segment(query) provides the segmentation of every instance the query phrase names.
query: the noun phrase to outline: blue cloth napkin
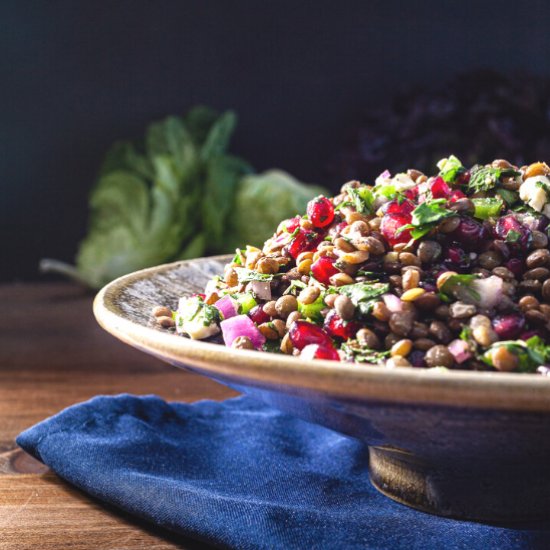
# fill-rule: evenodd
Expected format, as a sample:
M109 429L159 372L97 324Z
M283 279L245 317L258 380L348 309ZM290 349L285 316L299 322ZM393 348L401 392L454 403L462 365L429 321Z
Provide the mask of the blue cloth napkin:
M550 548L550 526L530 526L517 529L444 519L412 510L381 495L370 484L367 471L368 450L359 442L284 414L248 397L241 397L222 402L203 401L193 404L167 403L156 397L119 396L97 398L69 408L22 433L16 440L21 447L53 469L58 475L95 497L159 526L223 548L256 549L384 548L399 549L463 548L467 549Z

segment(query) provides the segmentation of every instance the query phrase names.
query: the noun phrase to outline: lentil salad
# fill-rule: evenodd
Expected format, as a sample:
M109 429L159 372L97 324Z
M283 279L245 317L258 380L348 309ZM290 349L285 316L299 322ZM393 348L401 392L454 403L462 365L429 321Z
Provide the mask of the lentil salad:
M504 160L467 168L454 156L439 161L437 174L429 176L412 169L400 174L381 173L373 186L348 181L334 198L319 196L308 203L307 214L282 221L261 249L249 246L238 250L222 275L210 280L203 294L180 298L176 312L162 305L152 311L159 325L195 339L220 338L232 348L281 353L309 359L324 359L393 367L411 367L550 373L550 272L549 228L550 218L550 167L541 161L520 168Z

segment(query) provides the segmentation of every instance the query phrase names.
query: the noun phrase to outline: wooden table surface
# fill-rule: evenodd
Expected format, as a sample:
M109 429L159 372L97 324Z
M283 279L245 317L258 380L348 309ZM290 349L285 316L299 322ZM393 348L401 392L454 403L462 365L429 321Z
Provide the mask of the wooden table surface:
M100 504L65 482L16 446L14 437L24 429L68 406L100 394L156 394L170 401L193 401L204 398L223 399L236 395L233 391L210 380L172 367L122 344L99 328L92 315L92 296L77 286L67 283L13 284L0 286L0 300L3 310L0 320L0 550L57 549L135 549L205 548L201 544L162 532Z

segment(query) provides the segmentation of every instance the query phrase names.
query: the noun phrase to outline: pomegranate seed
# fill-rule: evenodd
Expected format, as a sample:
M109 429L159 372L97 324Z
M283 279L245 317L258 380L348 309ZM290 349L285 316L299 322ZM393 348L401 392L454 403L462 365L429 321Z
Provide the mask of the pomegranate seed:
M380 228L382 234L391 246L400 243L405 243L409 242L411 238L411 234L409 228L398 233L397 233L399 229L405 225L409 224L411 220L411 216L392 214L392 215L383 215Z
M451 202L455 202L460 199L465 198L466 196L463 192L457 189L453 190L452 190L449 197L449 201Z
M306 346L310 344L316 344L328 347L332 346L332 342L328 334L320 327L312 323L306 321L298 320L291 325L289 332L289 336L293 345L297 349L301 350Z
M505 315L494 318L492 322L494 330L500 338L505 340L517 338L523 331L525 324L525 320L521 315L515 314L508 314L510 315Z
M325 256L321 256L318 260L311 265L311 271L315 279L322 283L326 285L330 285L330 277L341 271L334 265L336 260L332 258Z
M345 321L332 309L325 319L324 327L330 336L339 338L346 340L354 337L357 332L362 326L357 322L352 320L348 321Z
M417 184L416 186L410 189L405 190L405 192L403 193L406 198L412 201L417 201L419 196L419 187Z
M292 233L299 227L301 218L300 216L297 216L286 221L285 226L286 231L290 233Z
M458 175L456 179L455 184L460 185L465 185L469 183L470 177L471 176L470 171L464 171L464 172Z
M320 241L322 237L317 233L301 229L293 238L285 248L291 257L295 258L302 252L314 249Z
M403 200L400 202L397 200L392 200L383 206L383 213L391 215L395 214L400 215L407 215L412 213L415 208L415 204L409 200Z
M198 297L203 300L206 298L206 294L202 293L194 293L196 294L192 294L191 297Z
M430 190L433 198L436 199L443 198L448 199L451 193L451 189L445 181L440 177L436 177L433 181L430 186Z
M312 359L320 359L338 361L341 360L337 351L332 345L330 346L315 344L309 344L303 348L300 357L311 360Z
M469 267L471 261L469 255L462 249L458 247L449 247L446 252L445 261L444 259L445 264L449 267L461 268L464 269Z
M310 220L316 228L321 228L331 224L334 218L334 208L330 200L325 197L321 196L309 201L307 208L307 214Z
M263 305L257 305L249 311L248 315L252 321L258 325L267 322L271 319L269 315L263 311Z

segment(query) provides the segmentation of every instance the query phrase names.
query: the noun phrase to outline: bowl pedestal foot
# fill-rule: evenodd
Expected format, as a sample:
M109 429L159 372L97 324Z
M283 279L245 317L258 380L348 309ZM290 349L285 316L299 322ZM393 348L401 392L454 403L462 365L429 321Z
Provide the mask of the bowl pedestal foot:
M440 458L437 463L417 457L406 452L390 448L370 447L370 475L372 483L380 492L401 503L432 514L462 519L499 522L508 521L524 521L546 519L550 518L550 477L544 464L534 464L527 457L523 463L498 464L498 459L481 463L473 459L462 458L446 464Z

